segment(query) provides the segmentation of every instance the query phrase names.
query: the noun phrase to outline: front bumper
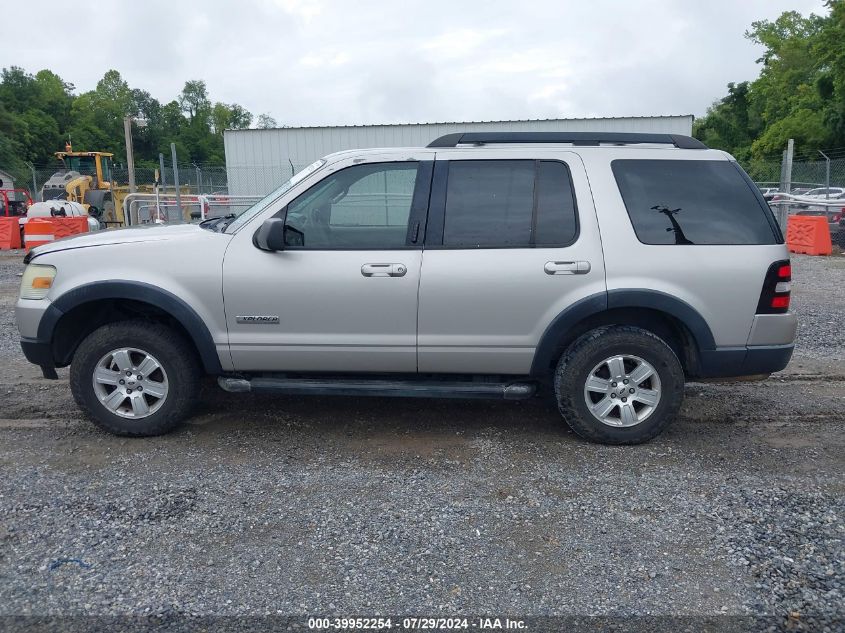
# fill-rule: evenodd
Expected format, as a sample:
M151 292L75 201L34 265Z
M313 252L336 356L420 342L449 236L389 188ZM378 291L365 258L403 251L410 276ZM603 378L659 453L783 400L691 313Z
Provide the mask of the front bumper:
M34 339L21 338L21 347L25 356L29 362L40 366L44 377L50 379L58 379L52 347L49 342L44 342Z
M24 299L19 299L15 306L16 323L21 336L21 347L27 360L34 364L39 365L45 378L57 379L55 359L53 353L53 348L50 340L45 340L44 336L39 334L43 319L52 307L51 301L45 298L40 300Z

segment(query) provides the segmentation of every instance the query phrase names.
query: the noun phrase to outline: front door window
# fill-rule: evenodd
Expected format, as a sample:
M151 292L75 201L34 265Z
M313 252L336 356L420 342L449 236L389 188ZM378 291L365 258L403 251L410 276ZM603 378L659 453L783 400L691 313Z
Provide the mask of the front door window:
M364 164L349 167L327 177L292 201L287 207L286 222L288 246L293 249L316 250L387 250L405 247L418 168L418 163L413 162Z

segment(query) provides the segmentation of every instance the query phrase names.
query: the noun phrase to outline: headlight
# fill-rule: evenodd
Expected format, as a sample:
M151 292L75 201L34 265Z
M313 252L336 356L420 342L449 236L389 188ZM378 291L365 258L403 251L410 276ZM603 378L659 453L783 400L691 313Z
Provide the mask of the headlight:
M20 299L42 299L46 296L50 289L57 272L54 266L35 264L29 264L23 273L20 291Z

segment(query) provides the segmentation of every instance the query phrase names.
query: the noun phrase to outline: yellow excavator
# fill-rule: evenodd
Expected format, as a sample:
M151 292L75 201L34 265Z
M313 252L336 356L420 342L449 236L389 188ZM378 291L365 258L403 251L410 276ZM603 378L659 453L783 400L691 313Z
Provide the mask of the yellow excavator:
M112 181L111 167L113 154L105 152L88 152L74 151L68 142L65 151L54 154L62 162L62 169L51 176L40 191L40 199L45 202L58 199L76 202L83 205L89 214L104 222L111 223L122 221L122 210L116 213L117 202L121 202L126 192L121 188L117 188Z

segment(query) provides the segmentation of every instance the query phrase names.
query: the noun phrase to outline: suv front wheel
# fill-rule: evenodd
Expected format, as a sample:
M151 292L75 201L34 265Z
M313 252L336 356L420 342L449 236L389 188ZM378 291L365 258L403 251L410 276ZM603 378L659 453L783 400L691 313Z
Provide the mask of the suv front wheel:
M683 369L673 350L660 338L648 331L633 326L612 326L591 331L580 338L565 352L558 365L555 376L555 391L560 412L573 431L586 439L607 444L636 444L646 442L661 433L676 417L683 399L684 379Z
M163 324L145 321L122 321L101 326L82 341L75 353L70 372L70 385L75 401L98 427L115 434L125 436L151 436L169 432L188 415L196 398L200 383L200 368L193 349L179 333Z

